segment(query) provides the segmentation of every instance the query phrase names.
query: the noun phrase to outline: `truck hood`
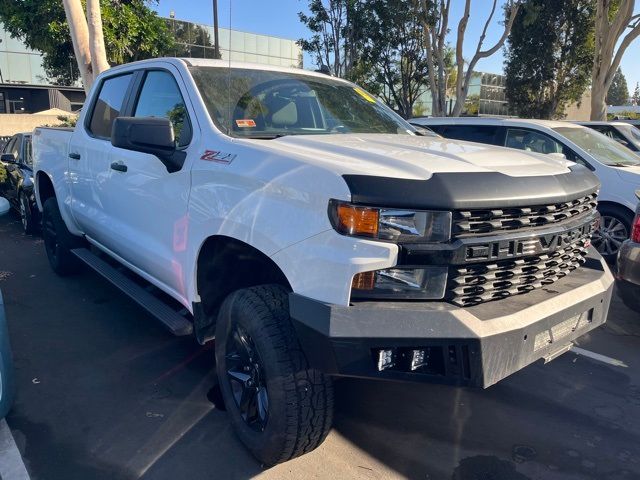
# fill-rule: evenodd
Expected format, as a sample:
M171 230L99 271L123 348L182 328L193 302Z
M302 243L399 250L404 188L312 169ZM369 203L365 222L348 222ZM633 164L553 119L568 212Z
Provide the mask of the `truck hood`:
M386 134L338 134L334 135L292 135L269 141L268 147L305 157L306 162L322 165L342 174L361 174L390 177L416 179L429 179L434 173L479 172L495 172L514 177L522 177L556 175L568 173L571 162L540 154L481 144L428 137Z

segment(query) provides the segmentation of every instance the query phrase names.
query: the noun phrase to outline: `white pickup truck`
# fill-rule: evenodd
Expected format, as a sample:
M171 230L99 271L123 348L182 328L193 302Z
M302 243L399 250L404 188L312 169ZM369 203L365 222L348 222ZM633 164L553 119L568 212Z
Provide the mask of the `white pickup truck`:
M103 73L95 83L74 131L38 127L33 136L37 204L43 213L44 245L53 270L62 275L73 273L84 262L117 285L176 334L193 334L200 343L215 339L216 367L223 397L237 435L258 459L270 466L315 449L327 435L332 422L332 376L349 376L487 387L538 359L550 360L569 349L575 339L605 322L612 291L613 276L589 242L596 220L597 180L586 167L536 154L424 136L366 92L347 81L308 71L195 59L156 59L113 68Z

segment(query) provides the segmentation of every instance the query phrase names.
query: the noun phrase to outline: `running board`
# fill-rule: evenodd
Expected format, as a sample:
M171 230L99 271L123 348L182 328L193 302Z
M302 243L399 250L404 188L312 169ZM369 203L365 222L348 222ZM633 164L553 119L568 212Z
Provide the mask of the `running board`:
M182 316L128 277L87 249L83 248L70 250L74 255L118 288L158 320L173 334L177 336L182 336L192 334L193 330L193 324L189 320Z

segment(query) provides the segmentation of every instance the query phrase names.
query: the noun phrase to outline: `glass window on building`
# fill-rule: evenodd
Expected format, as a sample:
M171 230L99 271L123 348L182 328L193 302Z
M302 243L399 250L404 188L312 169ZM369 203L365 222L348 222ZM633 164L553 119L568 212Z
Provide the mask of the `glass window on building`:
M5 100L5 96L4 92L0 92L0 114L3 113L7 113L6 111Z

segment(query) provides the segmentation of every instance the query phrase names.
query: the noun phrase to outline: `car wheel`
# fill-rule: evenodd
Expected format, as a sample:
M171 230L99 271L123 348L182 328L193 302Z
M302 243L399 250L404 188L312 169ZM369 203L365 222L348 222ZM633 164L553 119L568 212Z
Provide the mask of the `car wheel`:
M84 246L83 240L79 237L75 236L69 232L61 216L56 198L52 197L45 201L43 208L43 237L45 248L49 262L53 270L60 276L66 276L77 272L81 266L81 261L71 253L72 249Z
M629 238L631 225L633 217L632 213L613 206L605 205L597 208L601 216L599 229L593 234L592 241L593 245L607 262L614 263L619 249L623 241Z
M243 443L259 461L268 466L283 462L313 450L323 442L331 427L333 412L333 391L331 377L309 367L288 314L288 294L282 286L270 285L253 287L236 291L228 296L221 307L216 327L216 368L222 396L234 430Z
M30 203L24 191L19 192L19 212L21 221L25 234L33 234L37 230L37 226L34 217L33 213L31 209Z

